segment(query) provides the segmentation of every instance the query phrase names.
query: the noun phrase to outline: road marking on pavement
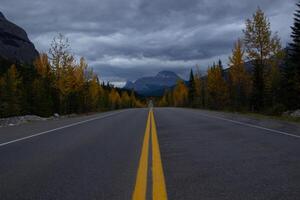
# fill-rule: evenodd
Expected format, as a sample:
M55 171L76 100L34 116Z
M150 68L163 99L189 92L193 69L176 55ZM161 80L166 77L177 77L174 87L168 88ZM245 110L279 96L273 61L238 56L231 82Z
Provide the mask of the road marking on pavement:
M69 124L64 126L60 127L45 131L31 135L17 139L6 142L0 144L0 147L6 146L6 145L14 143L25 140L35 137L52 132L67 128L74 126L75 126L92 121L100 119L102 119L121 113L126 111L118 111L120 112L116 112L105 115L101 115L103 116L93 118L78 122Z
M148 169L149 149L150 137L151 135L152 151L152 200L167 200L167 194L166 187L161 158L158 140L155 120L152 108L149 111L148 116L144 139L140 159L135 186L132 199L135 200L146 200L147 188Z
M246 126L259 129L264 130L271 132L272 132L288 136L296 138L300 138L300 135L297 135L289 133L286 132L273 129L267 128L260 126L246 123L238 121L228 119L221 117L216 116L212 116L204 114L201 113L200 115L207 117L219 119L225 121L231 122L237 124Z
M151 134L152 142L152 170L153 182L152 180L153 185L152 190L153 190L153 194L152 199L155 200L167 200L167 194L165 180L162 163L157 134L156 125L153 112L151 109L151 115L152 119L151 124L151 128L152 136Z
M142 200L146 199L147 184L148 164L149 147L150 129L150 123L151 117L150 118L150 113L149 111L148 115L146 127L145 134L143 142L141 154L140 158L139 165L137 173L136 182L134 190L132 199L135 200Z

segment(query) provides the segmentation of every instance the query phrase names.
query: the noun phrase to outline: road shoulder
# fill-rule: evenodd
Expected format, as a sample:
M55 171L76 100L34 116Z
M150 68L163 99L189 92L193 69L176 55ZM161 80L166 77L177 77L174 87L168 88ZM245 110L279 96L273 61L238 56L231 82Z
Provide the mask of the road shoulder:
M300 136L300 123L292 122L264 117L257 116L237 113L231 113L227 112L215 111L196 109L191 109L181 108L187 110L188 110L192 112L203 114L208 116L209 117L213 117L221 119L227 119L229 122L232 121L240 122L242 126L242 124L247 124L252 126L256 126L268 129L276 130L277 131L284 132Z

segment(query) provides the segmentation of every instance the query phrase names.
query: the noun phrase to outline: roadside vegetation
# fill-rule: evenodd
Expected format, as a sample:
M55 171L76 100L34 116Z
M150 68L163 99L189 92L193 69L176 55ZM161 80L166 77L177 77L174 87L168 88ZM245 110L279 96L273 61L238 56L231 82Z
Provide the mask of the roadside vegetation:
M12 64L6 71L2 69L0 76L0 117L5 117L29 114L33 114L41 116L49 116L55 113L63 114L93 112L105 110L111 110L120 108L143 107L144 103L137 98L135 92L131 91L118 89L107 83L101 83L98 77L88 65L85 59L81 58L78 62L70 52L70 46L67 38L60 34L60 35L54 38L49 51L49 56L46 54L42 54L34 61L33 65L24 65L16 63Z
M237 39L233 47L232 54L229 58L228 68L224 69L221 60L207 67L207 73L201 74L199 70L190 72L190 77L188 83L180 80L174 88L167 90L163 96L157 100L157 106L164 106L187 107L248 113L252 112L273 115L280 115L286 111L300 109L300 4L297 5L291 37L293 42L283 49L280 39L276 33L272 33L270 22L262 10L258 8L251 18L246 20L242 38ZM67 38L60 34L53 39L48 54L43 53L34 61L32 65L16 63L12 63L1 61L0 66L10 66L0 68L0 117L4 117L31 114L47 117L56 113L63 114L92 112L122 108L141 107L146 106L146 101L139 98L135 92L116 88L109 84L101 82L98 75L89 67L85 59L76 60L74 56L70 51L70 45Z
M300 4L296 4L298 9L295 13L294 24L292 27L292 43L285 48L282 47L279 37L276 33L272 33L270 23L268 19L260 8L253 14L252 18L246 20L243 32L244 36L236 41L229 59L228 69L224 69L221 61L208 67L206 74L202 74L198 71L195 73L191 70L189 81L185 83L180 80L172 90L165 91L165 95L158 100L158 106L168 106L189 107L207 109L233 111L246 113L251 112L261 113L271 115L279 115L288 110L295 110L300 109Z

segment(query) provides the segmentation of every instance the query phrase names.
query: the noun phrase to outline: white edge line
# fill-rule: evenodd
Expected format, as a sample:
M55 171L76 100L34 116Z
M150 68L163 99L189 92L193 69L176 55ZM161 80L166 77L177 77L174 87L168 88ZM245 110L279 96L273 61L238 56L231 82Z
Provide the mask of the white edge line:
M273 129L266 128L261 126L254 125L242 122L228 119L220 117L207 115L205 114L200 113L200 115L207 117L219 119L225 121L231 122L233 123L242 125L254 128L265 130L271 132L277 133L288 136L296 138L300 138L300 135L297 135L281 131Z
M35 137L52 132L63 129L74 126L82 124L87 122L94 121L94 120L106 118L120 113L124 112L126 111L118 111L120 112L109 113L111 114L104 115L97 117L89 119L86 120L73 123L60 127L45 131L31 135L17 139L6 142L0 144L0 147L6 146L6 145L20 141L29 139Z

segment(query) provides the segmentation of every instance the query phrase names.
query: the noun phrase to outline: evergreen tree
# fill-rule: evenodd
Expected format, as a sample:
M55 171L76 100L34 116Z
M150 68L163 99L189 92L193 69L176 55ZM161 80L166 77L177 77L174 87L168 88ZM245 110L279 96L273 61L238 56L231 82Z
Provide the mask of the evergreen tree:
M279 105L280 101L280 90L281 76L280 72L279 67L278 65L274 65L269 69L268 74L265 79L264 99L264 104L266 105L266 109L267 109L269 113L267 114L282 114L280 113L272 113L275 105L276 106Z
M219 58L218 65L219 69L220 68L223 79L224 77L224 70L223 65L221 60Z
M0 100L1 98L0 107L0 115L3 117L13 116L21 114L22 109L21 105L22 97L22 90L21 88L22 80L19 74L15 65L12 65L7 71L1 81L1 90L0 94L1 94Z
M136 107L136 102L137 104L136 99L135 95L134 90L132 90L130 96L130 105L132 108Z
M195 85L195 81L193 71L191 68L190 75L188 85L189 89L188 87L188 93L189 105L193 107L194 105L195 107L195 91L196 93Z
M281 114L280 112L285 110L284 106L282 104L281 97L283 93L282 92L282 71L280 70L280 66L285 56L285 54L283 50L281 50L269 60L268 65L266 69L265 79L264 98L264 102L266 111L270 114ZM281 111L278 110L279 106Z
M284 70L284 77L286 82L285 87L285 88L290 91L286 93L287 98L286 100L289 108L292 109L300 108L300 3L297 4L298 9L295 11L294 16L294 23L292 27L292 32L291 36L292 38L292 42L288 51L289 60L286 64L286 66Z
M97 111L98 109L99 100L100 92L100 87L97 76L95 74L92 79L88 82L88 90L87 101L87 105L88 111Z
M34 66L37 72L37 76L36 77L32 83L32 95L33 93L32 102L32 112L37 115L42 116L49 116L52 114L53 110L52 92L51 88L52 82L52 75L53 75L49 64L47 55L46 54L42 54L34 61Z
M194 80L195 84L195 98L194 103L195 107L203 107L202 101L203 99L203 84L201 78L201 74L198 68L197 70L197 74L196 72Z
M294 25L290 28L292 28L292 35L291 33L292 41L294 41L290 44L290 48L291 54L290 52L291 59L294 64L296 64L297 69L296 70L297 73L300 73L300 3L298 3L297 6L298 8L294 14Z
M281 84L282 89L281 90L282 93L281 98L281 102L290 110L297 109L300 99L299 94L297 91L297 83L295 66L292 62L290 58L290 50L286 49L284 64L282 75Z

